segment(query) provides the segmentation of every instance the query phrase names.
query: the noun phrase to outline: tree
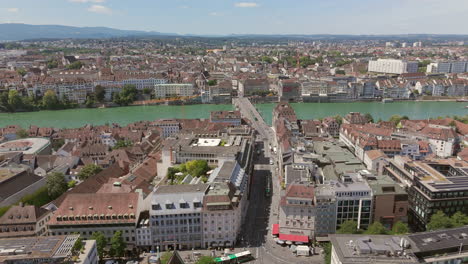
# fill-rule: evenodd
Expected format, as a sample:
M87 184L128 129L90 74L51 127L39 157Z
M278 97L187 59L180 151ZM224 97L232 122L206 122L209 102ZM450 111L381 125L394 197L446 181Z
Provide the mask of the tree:
M25 76L27 73L26 69L22 68L18 68L20 69L17 69L17 73L21 75L21 76Z
M112 257L123 257L125 252L126 244L123 239L122 235L122 231L116 231L110 241L111 246L110 247L110 252L109 252Z
M105 98L105 91L104 87L100 86L102 85L97 85L95 88L95 93L94 91L95 99L95 100L99 102L103 102Z
M429 222L426 226L426 227L428 231L432 231L440 229L448 228L452 227L452 223L451 218L444 214L444 212L439 210L434 214L431 217Z
M409 229L407 224L399 221L395 223L392 228L392 233L394 234L401 235L409 233Z
M114 150L117 149L128 147L133 145L134 144L130 141L124 140L118 140L114 146L113 148Z
M143 89L143 93L147 95L150 95L152 91L150 88L146 87Z
M21 139L22 138L26 138L30 135L29 134L25 129L20 129L16 132L16 136Z
M65 140L62 138L58 139L53 139L52 142L52 148L55 152L56 151L60 148L65 144Z
M336 70L335 73L336 75L340 74L338 75L346 75L346 72L343 70Z
M94 232L91 237L91 240L95 240L98 253L100 259L103 259L104 251L105 246L107 245L107 241L103 233L101 232Z
M467 215L463 214L463 213L459 211L457 212L451 216L451 221L452 227L460 227L466 225L468 225L468 219Z
M119 93L114 94L114 98L113 99L114 103L118 104L122 106L125 106L131 103L136 100L138 92L135 85L125 85L121 92Z
M83 64L81 61L76 61L66 66L67 69L72 69L77 70L82 68Z
M58 172L54 172L48 175L47 174L46 183L47 188L48 192L48 195L53 199L57 198L58 197L62 194L67 191L68 187L68 186L63 173Z
M44 108L50 110L57 109L59 106L59 101L57 97L55 92L52 90L47 90L44 95L42 99L42 104Z
M15 110L21 107L22 101L20 95L19 95L17 90L12 90L14 89L10 90L9 89L8 96L8 104L10 107L10 108Z
M91 108L94 107L95 102L94 100L94 96L88 96L86 101L85 104L87 108Z
M374 118L373 117L370 113L366 113L365 116L365 117L367 121L367 122L372 123L374 123Z
M93 164L87 164L89 165L85 165L78 174L78 178L81 180L85 180L97 174L102 171L102 168L100 166Z
M210 80L207 82L208 86L213 86L217 85L217 80Z
M395 127L399 125L402 120L409 120L409 117L407 116L401 116L397 114L395 115L393 115L389 118L389 122L392 122L395 126Z
M339 229L338 229L336 233L339 234L356 234L358 233L357 222L352 220L347 220L341 224Z
M201 256L197 262L195 263L198 264L214 264L215 262L213 257L207 256Z
M196 177L205 176L206 174L210 169L206 160L194 160L186 162L186 169L188 173L194 177Z
M83 242L81 237L79 237L74 244L71 251L72 251L72 255L74 255L75 256L79 254L83 248L84 247Z
M380 234L387 234L388 232L388 230L379 222L373 222L364 233L367 234L375 235Z
M332 118L334 118L336 122L340 125L343 123L343 119L340 115L336 115Z
M49 69L53 69L58 67L58 61L56 60L49 60L47 63L47 68Z

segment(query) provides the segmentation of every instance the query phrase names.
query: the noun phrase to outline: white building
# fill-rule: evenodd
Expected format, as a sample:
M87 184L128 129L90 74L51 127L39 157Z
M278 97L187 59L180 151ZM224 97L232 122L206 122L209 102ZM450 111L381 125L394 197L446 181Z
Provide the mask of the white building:
M413 62L401 60L391 59L379 59L375 61L369 61L368 71L370 72L374 72L394 74L410 73L414 73L418 71L418 62Z
M155 96L157 98L164 98L168 97L177 96L185 97L192 96L194 93L194 88L193 84L158 84L154 86Z
M161 251L172 249L189 249L202 247L202 229L203 207L203 201L205 194L208 192L209 184L197 184L195 185L176 185L160 186L156 188L152 196L150 213L151 233L153 241L152 246L159 247Z

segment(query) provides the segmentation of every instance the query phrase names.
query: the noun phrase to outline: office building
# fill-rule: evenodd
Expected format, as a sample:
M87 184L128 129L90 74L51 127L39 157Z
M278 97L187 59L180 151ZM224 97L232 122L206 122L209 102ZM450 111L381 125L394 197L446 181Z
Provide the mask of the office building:
M208 191L210 186L207 184L197 184L193 185L176 185L160 186L156 188L151 199L150 221L152 232L153 246L155 250L157 246L161 251L198 248L203 247L203 231L202 227L203 215L203 200Z

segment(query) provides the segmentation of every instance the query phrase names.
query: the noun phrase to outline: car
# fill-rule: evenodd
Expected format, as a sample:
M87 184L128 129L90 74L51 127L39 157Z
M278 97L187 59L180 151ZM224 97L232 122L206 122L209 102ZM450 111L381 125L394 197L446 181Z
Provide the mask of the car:
M273 165L273 160L270 159L270 160L269 164L272 165Z

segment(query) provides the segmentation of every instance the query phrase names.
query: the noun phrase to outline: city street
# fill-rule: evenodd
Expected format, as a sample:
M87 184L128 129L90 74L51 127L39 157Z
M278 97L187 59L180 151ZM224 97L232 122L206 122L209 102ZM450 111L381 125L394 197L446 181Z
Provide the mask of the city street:
M287 247L283 247L276 244L271 233L272 225L278 223L281 190L278 173L277 161L278 157L271 149L276 146L275 133L272 128L265 123L263 119L255 108L247 98L238 98L234 102L241 112L243 116L248 119L259 134L256 140L256 148L259 152L254 159L254 171L252 177L252 182L249 206L244 228L241 237L241 246L249 249L255 259L252 263L323 263L323 257L319 255L308 257L296 257L294 253ZM271 197L266 197L265 192L267 181L266 177L271 177L273 190ZM273 165L270 165L270 160L272 160Z

